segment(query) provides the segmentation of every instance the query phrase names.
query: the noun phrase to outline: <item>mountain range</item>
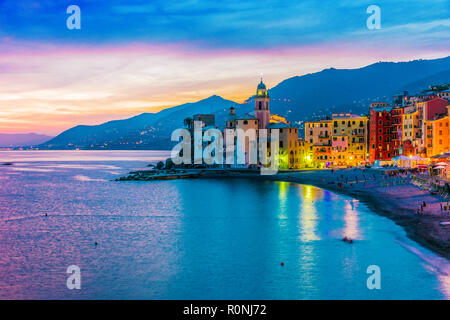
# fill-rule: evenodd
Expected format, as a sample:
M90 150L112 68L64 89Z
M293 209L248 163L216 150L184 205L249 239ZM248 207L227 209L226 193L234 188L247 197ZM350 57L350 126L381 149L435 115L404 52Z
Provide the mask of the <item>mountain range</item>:
M9 148L25 147L34 145L38 145L48 141L54 137L34 133L18 134L0 134L0 147Z
M301 127L304 121L328 115L335 112L349 112L367 115L371 101L390 101L393 95L407 91L411 94L418 93L432 85L442 83L450 83L450 57L431 60L417 60L406 62L379 62L357 69L326 69L319 72L288 78L269 90L271 112L284 116ZM215 95L194 103L188 103L165 109L157 113L145 113L123 120L110 121L100 125L90 126L80 125L67 130L49 141L39 145L39 148L50 149L170 149L172 144L170 137L172 131L183 126L184 119L198 113L214 114L216 118L216 125L222 126L231 106L235 106L237 113L245 113L253 110L252 96L242 105Z

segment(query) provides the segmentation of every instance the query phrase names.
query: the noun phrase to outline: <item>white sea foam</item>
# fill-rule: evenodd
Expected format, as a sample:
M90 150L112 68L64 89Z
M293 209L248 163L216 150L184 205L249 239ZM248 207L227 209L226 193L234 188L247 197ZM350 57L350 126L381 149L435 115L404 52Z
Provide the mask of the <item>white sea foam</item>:
M107 180L101 179L91 178L87 176L83 175L78 175L74 176L74 179L80 181L105 181Z

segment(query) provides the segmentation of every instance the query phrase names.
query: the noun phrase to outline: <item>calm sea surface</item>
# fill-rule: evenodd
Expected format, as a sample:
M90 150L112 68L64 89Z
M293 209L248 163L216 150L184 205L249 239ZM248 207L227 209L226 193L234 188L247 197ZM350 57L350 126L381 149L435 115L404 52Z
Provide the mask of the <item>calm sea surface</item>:
M168 156L168 152L156 151L48 151L0 152L0 162L15 162L12 166L0 166L0 298L53 299L65 298L110 299L386 299L450 299L450 270L448 261L439 257L407 238L402 228L372 212L359 201L311 186L279 182L266 182L247 180L181 180L146 182L113 182L115 178ZM78 265L81 269L81 290L69 290L66 286L68 265ZM381 290L368 290L366 268L375 264L381 268ZM352 245L341 241L344 235L356 240Z

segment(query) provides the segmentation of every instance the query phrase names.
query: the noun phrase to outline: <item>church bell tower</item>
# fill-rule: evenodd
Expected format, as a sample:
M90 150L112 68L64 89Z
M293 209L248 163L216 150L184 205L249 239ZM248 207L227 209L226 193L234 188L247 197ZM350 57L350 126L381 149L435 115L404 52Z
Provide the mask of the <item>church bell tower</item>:
M269 101L270 99L267 92L266 86L261 79L261 82L258 84L255 99L255 116L259 121L259 129L264 129L270 122L270 118Z

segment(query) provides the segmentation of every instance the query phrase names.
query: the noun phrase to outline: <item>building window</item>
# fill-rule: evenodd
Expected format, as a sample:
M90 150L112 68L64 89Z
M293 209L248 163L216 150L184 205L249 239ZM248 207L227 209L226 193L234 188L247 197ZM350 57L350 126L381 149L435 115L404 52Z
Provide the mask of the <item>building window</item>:
M243 122L244 125L247 125L248 123L247 119L246 121L245 119Z
M263 102L259 101L259 110L263 109L262 108L262 103Z

